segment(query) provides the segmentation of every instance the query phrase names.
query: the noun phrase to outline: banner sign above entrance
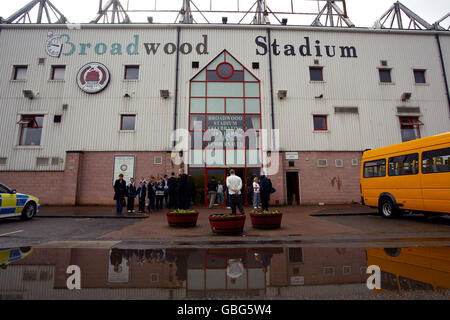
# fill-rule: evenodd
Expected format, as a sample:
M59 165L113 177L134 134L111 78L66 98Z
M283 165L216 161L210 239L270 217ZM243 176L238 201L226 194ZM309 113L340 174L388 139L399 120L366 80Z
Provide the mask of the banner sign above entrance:
M241 149L245 148L244 131L244 115L238 114L239 115L216 114L208 114L207 117L207 124L206 126L207 130L217 130L221 132L222 136L222 141L226 142L226 148L236 148ZM211 140L211 137L205 137L207 141L219 141L217 135L214 135L214 131L210 131L215 138ZM222 146L218 146L216 143L216 147L222 148Z

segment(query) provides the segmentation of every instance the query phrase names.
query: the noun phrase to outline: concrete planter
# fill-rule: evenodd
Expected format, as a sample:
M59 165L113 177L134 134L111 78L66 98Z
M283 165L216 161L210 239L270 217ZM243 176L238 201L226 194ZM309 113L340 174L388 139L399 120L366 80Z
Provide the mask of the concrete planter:
M213 214L209 216L209 219L212 231L219 234L242 234L244 226L246 217L245 215L237 214L236 215L226 214L221 215L219 214Z
M176 210L167 213L167 219L169 226L174 227L192 227L196 226L197 221L199 212L195 210L187 210L187 212L180 212Z
M281 212L273 213L257 213L251 212L250 215L253 227L257 229L275 229L280 228L281 224L282 217L282 213Z

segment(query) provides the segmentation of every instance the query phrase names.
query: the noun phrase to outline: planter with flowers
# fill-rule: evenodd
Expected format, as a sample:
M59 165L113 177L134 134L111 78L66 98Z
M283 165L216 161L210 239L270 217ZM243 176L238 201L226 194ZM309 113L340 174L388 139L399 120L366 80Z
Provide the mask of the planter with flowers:
M245 214L209 214L209 219L212 231L219 234L242 234L244 226L246 217Z
M281 212L277 210L271 211L263 211L251 210L250 215L253 227L257 229L273 229L280 228L281 224L282 217L282 213Z
M196 226L197 221L199 212L195 210L187 210L177 209L167 213L167 219L169 226L174 227L191 227Z

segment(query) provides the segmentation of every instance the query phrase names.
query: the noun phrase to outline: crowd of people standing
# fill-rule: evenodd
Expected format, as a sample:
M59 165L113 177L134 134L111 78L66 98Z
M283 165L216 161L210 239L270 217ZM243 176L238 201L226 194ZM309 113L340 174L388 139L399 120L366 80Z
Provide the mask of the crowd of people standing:
M173 171L170 176L141 178L138 185L132 177L127 185L121 173L114 185L114 200L116 200L116 212L121 214L125 205L128 213L134 213L135 203L137 197L138 203L139 213L156 211L161 210L165 207L168 209L189 209L191 202L195 203L195 198L196 194L194 182L190 180L184 169L180 168L177 176ZM243 183L241 179L232 168L223 186L221 181L216 181L213 176L206 186L208 196L209 208L213 208L216 203L221 204L225 201L226 207L232 209L232 213L236 214L236 208L238 208L241 214L244 214L243 204L245 199L242 198L243 192ZM268 210L270 194L274 192L270 179L264 175L255 178L247 184L247 202L255 209Z
M135 201L137 197L138 201L138 208L139 213L144 213L147 206L148 212L161 210L165 207L169 209L188 209L190 205L189 189L190 189L188 176L184 173L184 169L180 168L177 177L173 171L169 178L167 174L162 177L157 177L141 178L138 185L132 177L128 184L123 178L123 174L120 174L114 185L114 199L116 202L116 213L122 213L125 202L126 204L128 213L134 213Z

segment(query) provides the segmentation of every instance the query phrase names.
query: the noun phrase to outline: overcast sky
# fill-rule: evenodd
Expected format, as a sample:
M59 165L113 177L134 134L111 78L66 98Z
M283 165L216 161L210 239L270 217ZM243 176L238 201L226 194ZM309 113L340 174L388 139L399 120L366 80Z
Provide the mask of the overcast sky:
M371 27L377 19L392 6L395 0L347 0L347 9L349 17L357 27ZM50 0L72 23L86 23L90 21L96 16L99 5L99 0ZM403 0L402 3L431 24L437 21L450 11L450 0ZM256 0L194 0L193 2L200 10L209 9L211 5L213 10L237 10L239 1L239 10L247 12ZM121 0L122 5L131 10L166 9L174 9L179 10L183 0ZM133 22L146 22L146 17L150 15L154 17L154 22L175 22L176 13L131 13L130 17ZM0 0L0 15L5 19L31 1L31 0ZM318 13L318 6L323 7L324 2L320 0L319 4L314 0L293 0L294 10L298 12ZM227 13L210 14L204 14L210 22L221 23L221 16L228 16L229 23L237 23L245 14L234 15ZM268 0L268 6L273 11L291 11L291 0ZM308 25L314 20L314 16L292 16L280 14L278 18L288 17L288 24L299 24ZM200 23L206 22L199 14L194 14L194 19ZM248 23L251 18L250 14L242 21ZM103 4L107 4L108 0L103 0ZM449 18L445 21L447 27Z

